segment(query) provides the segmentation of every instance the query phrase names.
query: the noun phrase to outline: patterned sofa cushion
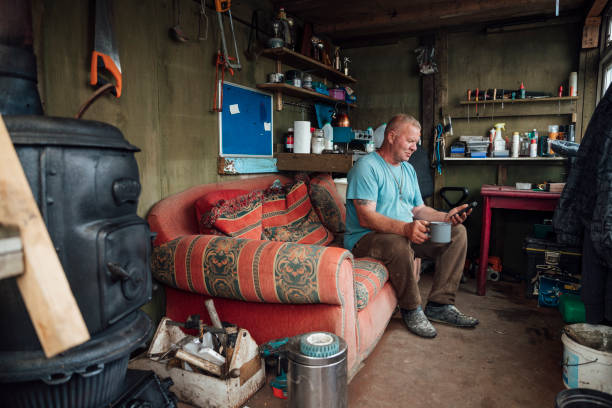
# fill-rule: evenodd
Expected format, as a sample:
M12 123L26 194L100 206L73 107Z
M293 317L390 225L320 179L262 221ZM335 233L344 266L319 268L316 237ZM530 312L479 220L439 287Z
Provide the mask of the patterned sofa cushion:
M264 192L262 224L264 238L268 240L327 246L334 238L332 233L324 227L319 218L315 213L308 195L308 191L304 182L300 181L295 184L278 188L270 188Z
M313 303L321 303L343 305L343 300L339 286L346 259L353 261L350 251L334 248L285 242L264 241L207 235L186 235L158 246L153 250L151 268L153 276L164 284L187 291L218 297L254 302L300 304Z
M355 298L356 307L359 312L367 306L369 301L374 298L384 285L388 278L388 272L385 266L378 261L372 258L360 258L354 260L354 272Z
M335 234L340 234L345 232L346 209L342 199L338 193L330 173L320 173L310 178L309 189L309 195L313 206L323 225Z
M224 235L220 231L211 226L206 224L207 219L210 215L210 211L221 201L231 199L249 193L249 191L242 189L229 189L225 190L218 190L209 192L202 196L194 203L199 230L200 234L215 235Z
M241 195L230 199L220 201L202 218L201 225L206 228L213 228L231 237L242 238L261 239L262 233L262 191L255 191L248 194Z

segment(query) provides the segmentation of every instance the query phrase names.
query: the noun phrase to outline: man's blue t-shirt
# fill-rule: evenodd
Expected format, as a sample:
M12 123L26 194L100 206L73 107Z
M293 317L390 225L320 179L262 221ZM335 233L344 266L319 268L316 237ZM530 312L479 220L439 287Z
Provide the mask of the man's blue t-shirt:
M367 200L376 202L376 211L388 217L405 222L412 222L413 218L412 209L423 204L422 198L418 184L416 173L412 165L407 162L402 162L400 166L393 166L388 163L375 151L358 160L347 176L348 181L346 197L346 225L347 231L344 237L344 247L351 250L358 241L366 234L373 231L361 226L352 200L357 199Z

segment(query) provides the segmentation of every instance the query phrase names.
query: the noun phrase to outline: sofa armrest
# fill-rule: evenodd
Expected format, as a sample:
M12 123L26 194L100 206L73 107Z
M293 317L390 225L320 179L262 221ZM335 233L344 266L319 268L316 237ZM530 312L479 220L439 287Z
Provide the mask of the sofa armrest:
M344 297L354 293L346 293L346 285L342 282L349 282L352 290L352 266L353 258L351 252L341 248L283 242L233 238L208 235L187 235L168 242L155 248L152 257L152 271L155 278L166 284L176 288L212 296L254 302L299 304L304 303L322 303L340 305L345 303Z

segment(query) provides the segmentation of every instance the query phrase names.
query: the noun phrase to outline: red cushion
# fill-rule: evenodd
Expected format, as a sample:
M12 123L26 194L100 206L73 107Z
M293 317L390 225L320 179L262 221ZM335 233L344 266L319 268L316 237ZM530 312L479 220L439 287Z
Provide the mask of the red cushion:
M215 207L218 202L234 198L241 195L248 194L249 191L241 189L228 189L226 190L218 190L209 192L200 198L195 203L196 215L199 227L199 232L202 234L211 234L218 235L220 232L215 231L214 227L204 225L203 220L210 215L211 209Z
M262 233L262 191L255 191L248 194L241 195L227 200L221 200L209 211L207 216L203 217L201 221L201 225L206 228L213 228L231 237L257 239L261 239Z
M266 191L264 196L262 222L264 237L269 240L301 243L305 244L328 245L333 239L333 234L324 227L315 213L310 202L306 185L300 181L291 186L278 189L272 188Z
M310 198L315 211L320 218L323 225L335 234L343 233L346 229L345 225L346 211L344 203L337 190L330 173L321 173L310 178L309 192Z

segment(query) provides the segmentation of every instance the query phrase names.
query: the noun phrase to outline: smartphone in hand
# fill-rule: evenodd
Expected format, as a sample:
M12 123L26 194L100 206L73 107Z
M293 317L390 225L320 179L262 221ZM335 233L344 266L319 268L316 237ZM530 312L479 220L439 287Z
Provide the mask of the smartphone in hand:
M461 215L466 212L467 212L472 209L477 207L478 205L477 201L472 201L474 202L469 203L468 206L459 211L455 214L453 215Z

